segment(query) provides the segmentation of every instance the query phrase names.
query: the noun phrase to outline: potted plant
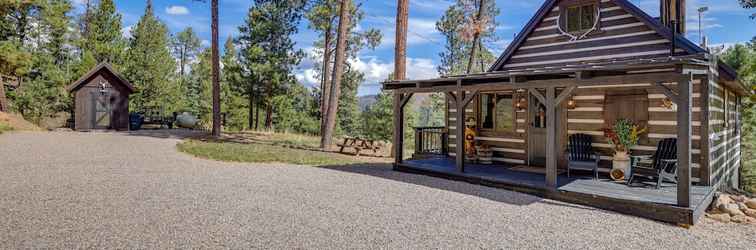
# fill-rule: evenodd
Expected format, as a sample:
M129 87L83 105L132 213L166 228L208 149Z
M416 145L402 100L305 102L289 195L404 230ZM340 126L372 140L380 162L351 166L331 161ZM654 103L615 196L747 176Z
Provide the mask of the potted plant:
M630 163L629 151L633 146L637 145L641 134L646 132L646 127L642 128L638 125L627 119L618 119L612 127L604 129L604 135L609 139L609 143L612 145L615 152L613 158L613 166L610 175L613 179L618 180L624 179L629 167Z

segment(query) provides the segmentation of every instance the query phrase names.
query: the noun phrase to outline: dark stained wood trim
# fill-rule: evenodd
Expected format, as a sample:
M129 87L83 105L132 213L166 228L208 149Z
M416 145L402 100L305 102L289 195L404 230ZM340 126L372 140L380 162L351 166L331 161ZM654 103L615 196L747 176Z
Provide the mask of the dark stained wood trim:
M556 189L557 181L557 169L556 136L557 138L556 129L556 106L555 87L550 87L546 89L545 104L547 110L546 129L546 184L549 188Z
M690 72L687 77L681 78L678 82L677 115L677 139L678 161L678 174L677 194L678 206L685 207L689 207L691 203L691 196L690 192L691 182L691 120L692 86L693 76Z
M456 166L459 172L464 172L464 162L465 158L464 145L465 119L466 111L465 113L466 103L463 101L466 100L464 90L459 90L456 94L457 101L456 104L457 109L456 116L456 128L455 132L457 145L455 149L456 153L455 157L456 159Z

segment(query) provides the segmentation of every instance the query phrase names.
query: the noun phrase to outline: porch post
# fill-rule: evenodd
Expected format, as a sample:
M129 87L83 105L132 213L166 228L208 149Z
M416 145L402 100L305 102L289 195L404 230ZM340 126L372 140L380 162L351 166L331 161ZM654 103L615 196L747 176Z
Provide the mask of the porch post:
M455 160L456 158L456 166L459 172L464 172L465 146L464 141L465 143L465 113L466 103L464 103L465 97L465 90L459 90L456 94L456 102L455 100L457 110L456 111L456 145L455 149L456 153Z
M556 139L556 106L555 87L546 87L545 105L547 110L546 119L546 131L547 129L546 138L547 138L546 145L546 185L550 188L555 189L557 185L557 174Z
M394 138L393 136L394 154L395 158L394 162L395 167L403 161L403 144L404 132L403 128L404 120L404 108L406 104L412 96L414 94L410 93L405 94L399 93L395 93L393 102L394 120Z
M685 207L689 207L691 199L690 195L691 177L691 126L692 80L692 73L685 75L678 81L677 112L677 139L678 167L677 202L678 206Z
M404 95L400 93L395 93L393 98L394 124L394 136L393 140L394 150L394 155L395 159L394 162L395 167L402 162L403 158L403 127L404 113L401 107L401 101Z

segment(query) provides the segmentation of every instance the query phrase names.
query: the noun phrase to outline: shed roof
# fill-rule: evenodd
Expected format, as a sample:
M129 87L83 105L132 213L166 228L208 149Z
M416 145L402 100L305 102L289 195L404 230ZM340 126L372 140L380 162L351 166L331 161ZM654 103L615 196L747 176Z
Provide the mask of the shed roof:
M76 81L66 87L66 90L70 92L77 90L80 86L87 82L87 80L94 76L102 70L106 70L116 78L122 84L128 89L132 92L135 92L136 90L130 82L124 78L117 72L114 70L110 64L106 62L102 62L96 66Z

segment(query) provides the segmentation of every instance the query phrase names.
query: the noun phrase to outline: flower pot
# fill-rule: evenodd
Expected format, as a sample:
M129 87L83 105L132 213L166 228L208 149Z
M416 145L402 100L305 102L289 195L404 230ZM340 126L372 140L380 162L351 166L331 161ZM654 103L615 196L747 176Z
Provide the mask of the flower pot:
M630 165L630 161L629 156L627 152L616 152L613 158L613 162L612 169L610 173L611 178L616 181L624 180L629 177L627 175Z

